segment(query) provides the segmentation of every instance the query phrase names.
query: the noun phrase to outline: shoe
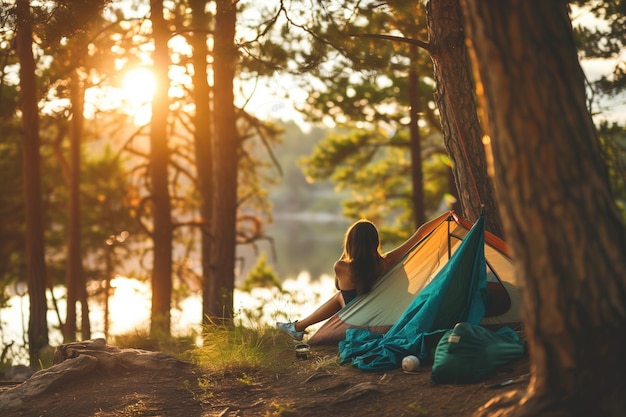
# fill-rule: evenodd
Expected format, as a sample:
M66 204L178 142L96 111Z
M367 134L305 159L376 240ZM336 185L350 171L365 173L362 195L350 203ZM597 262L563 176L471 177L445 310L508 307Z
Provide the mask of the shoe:
M295 327L295 322L284 323L278 322L276 324L277 329L287 334L297 341L302 341L304 336L305 331L297 331Z

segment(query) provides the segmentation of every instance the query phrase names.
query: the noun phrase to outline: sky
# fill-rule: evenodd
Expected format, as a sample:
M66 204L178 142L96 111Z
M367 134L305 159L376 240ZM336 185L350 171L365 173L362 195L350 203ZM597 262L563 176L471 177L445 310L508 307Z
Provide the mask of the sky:
M236 100L236 104L263 119L294 121L302 129L306 131L310 128L304 117L296 108L301 106L307 98L307 93L296 85L294 76L276 71L272 76L265 78L261 81L252 80L244 81L236 80ZM110 96L111 105L122 105L131 109L136 125L141 125L149 122L151 89L149 85L150 79L142 68L138 72L129 74L116 97L112 91ZM626 123L626 95L617 98L605 99L602 103L601 114L596 116L596 120L605 119ZM590 80L595 80L602 76L610 73L616 61L595 59L581 61L583 69ZM574 25L581 24L592 27L601 26L605 24L582 9L574 9L572 14ZM103 99L101 92L90 91L86 103L86 110L94 109L108 100ZM171 46L177 48L187 48L183 37L179 36L172 39ZM252 7L276 7L270 3L260 3ZM133 12L142 16L148 13L146 8ZM183 74L171 74L173 78L188 77ZM626 62L626 50L619 59ZM246 34L239 34L238 38L244 38ZM169 92L173 95L178 95L173 91ZM94 103L90 108L89 103Z

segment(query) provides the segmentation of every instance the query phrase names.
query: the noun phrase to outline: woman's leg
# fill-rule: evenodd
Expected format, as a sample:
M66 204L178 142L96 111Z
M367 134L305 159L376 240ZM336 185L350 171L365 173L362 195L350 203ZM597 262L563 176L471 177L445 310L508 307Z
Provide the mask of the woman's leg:
M339 311L345 304L342 296L340 292L337 292L334 296L316 309L315 311L305 318L294 323L296 331L303 331L309 326L320 322L329 318Z

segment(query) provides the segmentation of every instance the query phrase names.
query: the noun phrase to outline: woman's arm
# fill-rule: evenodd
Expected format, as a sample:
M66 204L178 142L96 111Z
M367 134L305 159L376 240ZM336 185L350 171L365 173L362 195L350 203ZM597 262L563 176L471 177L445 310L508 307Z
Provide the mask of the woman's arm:
M396 262L403 256L418 242L431 231L437 222L441 221L440 217L437 218L425 223L418 228L406 241L399 246L385 254L385 258L392 264Z

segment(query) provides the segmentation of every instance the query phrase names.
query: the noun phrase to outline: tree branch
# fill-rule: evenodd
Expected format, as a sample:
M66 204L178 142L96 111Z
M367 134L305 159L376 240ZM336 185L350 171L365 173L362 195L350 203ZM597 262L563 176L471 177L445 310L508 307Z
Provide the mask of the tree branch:
M420 40L390 35L380 34L349 34L353 37L358 37L378 39L388 40L396 42L400 42L415 45L425 50L430 53L432 48L430 43L421 41Z

